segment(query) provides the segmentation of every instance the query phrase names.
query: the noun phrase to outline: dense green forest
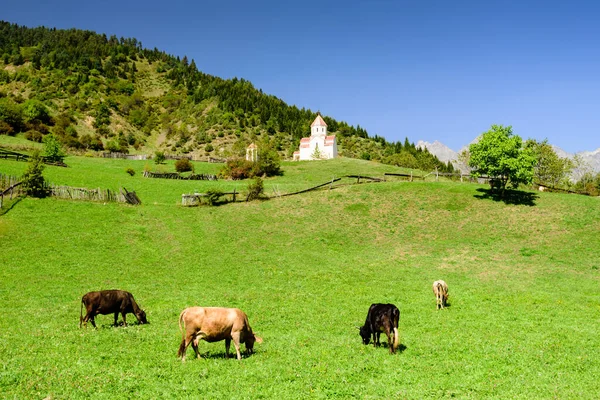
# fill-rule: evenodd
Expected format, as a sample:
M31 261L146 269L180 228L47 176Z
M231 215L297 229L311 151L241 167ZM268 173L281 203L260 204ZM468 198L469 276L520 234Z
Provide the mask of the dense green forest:
M243 78L223 79L199 71L194 60L172 56L158 49L145 49L141 42L132 38L119 38L77 29L61 30L43 27L30 28L0 21L0 134L14 135L22 134L31 141L42 141L45 135L53 134L72 152L112 151L149 153L158 150L175 154L190 153L197 157L226 157L242 155L251 141L276 150L284 157L291 157L301 138L310 134L310 124L316 116L316 112L287 104L276 96L265 94ZM372 160L410 168L451 170L453 166L444 164L426 150L419 149L407 139L403 142L389 142L377 135L370 136L364 128L324 116L330 132L336 134L341 156Z

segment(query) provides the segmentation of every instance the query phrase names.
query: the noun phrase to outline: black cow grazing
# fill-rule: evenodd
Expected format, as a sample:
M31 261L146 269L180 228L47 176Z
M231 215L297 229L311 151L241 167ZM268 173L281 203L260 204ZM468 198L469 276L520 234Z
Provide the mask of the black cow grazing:
M390 353L395 353L399 340L398 328L400 313L398 308L392 304L385 304L377 303L370 306L364 326L359 328L364 345L369 345L372 336L375 348L380 345L379 339L381 332L385 332L387 336Z
M82 302L80 312L80 329L83 323L87 328L87 320L91 321L92 325L96 328L95 320L95 316L99 314L104 315L114 313L114 325L117 326L118 313L121 313L124 325L127 326L126 317L126 313L133 313L136 317L140 324L145 324L149 322L146 319L146 314L136 303L132 294L128 292L120 290L105 290L101 291L89 292L82 297ZM82 317L82 311L84 305L86 309L86 316Z

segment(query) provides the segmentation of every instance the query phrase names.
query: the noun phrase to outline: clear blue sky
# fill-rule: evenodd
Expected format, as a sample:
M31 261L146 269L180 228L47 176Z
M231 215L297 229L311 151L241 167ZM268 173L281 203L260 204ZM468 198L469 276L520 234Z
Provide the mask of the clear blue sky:
M378 134L389 140L438 140L457 150L494 124L512 125L515 133L524 138L547 139L567 151L595 150L600 147L600 1L455 0L369 1L179 1L134 0L124 1L2 1L0 19L22 25L88 29L109 35L138 38L145 47L156 47L176 56L193 58L201 71L226 78L243 77L267 93L278 96L288 103L307 108L367 129L370 135Z

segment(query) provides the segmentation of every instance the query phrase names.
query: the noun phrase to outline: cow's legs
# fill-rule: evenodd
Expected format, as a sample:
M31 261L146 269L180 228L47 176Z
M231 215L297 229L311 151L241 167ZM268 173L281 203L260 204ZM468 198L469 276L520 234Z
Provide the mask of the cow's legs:
M226 354L226 358L229 358L229 354L231 341L231 338L226 338L225 341Z
M95 322L95 316L93 315L91 315L89 319L89 321L93 324L91 325L95 328L97 328Z
M240 345L240 333L238 332L230 334L233 341L236 351L238 361L239 360L241 360Z
M115 327L118 326L117 321L118 321L118 317L119 313L117 312L115 312L114 315L114 325Z
M389 328L386 328L385 332L388 340L388 345L390 350L390 354L394 352L394 348L393 333L391 335Z
M192 347L196 355L196 358L201 358L199 351L199 344L200 338L196 337L191 341Z
M184 338L180 346L179 354L182 358L182 362L184 362L186 357L185 352L186 354L186 350L190 343L190 341L186 338Z
M122 319L123 317L124 326L127 326L126 319L126 311L121 311Z

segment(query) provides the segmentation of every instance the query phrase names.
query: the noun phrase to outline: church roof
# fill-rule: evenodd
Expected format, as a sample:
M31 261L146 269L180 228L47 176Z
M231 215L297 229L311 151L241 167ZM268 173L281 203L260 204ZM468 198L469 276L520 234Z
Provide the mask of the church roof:
M326 127L327 125L319 113L311 125L311 127L316 126L324 126Z
M247 148L251 149L256 148L258 147L253 143L251 143Z
M335 141L336 136L334 135L328 135L330 136L326 136L325 139L324 145L327 146L334 146L332 145L336 142Z

